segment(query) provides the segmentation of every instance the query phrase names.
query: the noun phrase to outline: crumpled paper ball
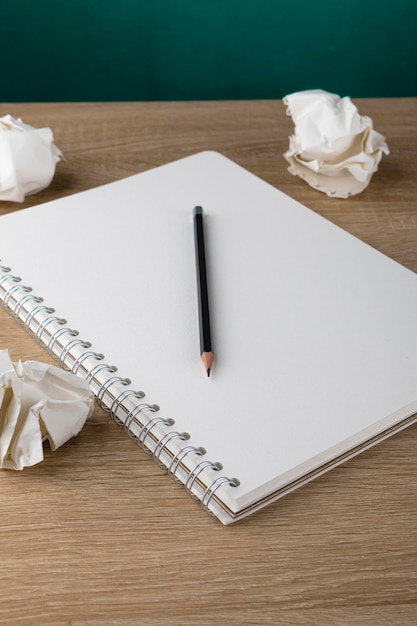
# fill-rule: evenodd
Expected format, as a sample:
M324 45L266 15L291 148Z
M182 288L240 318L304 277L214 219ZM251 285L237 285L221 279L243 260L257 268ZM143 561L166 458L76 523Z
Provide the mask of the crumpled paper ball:
M37 193L49 185L55 173L56 163L63 159L63 154L53 142L53 134L50 128L43 128L37 129L9 115L0 118L0 200L23 202L26 195Z
M349 97L341 98L337 95L321 90L309 90L286 95L283 101L287 108L287 114L291 116L295 125L294 133L290 138L288 151L283 155L290 164L288 169L291 174L299 176L316 189L334 197L345 198L362 192L368 185L373 174L377 169L383 153L389 154L389 149L384 136L374 130L371 118L360 115Z
M43 441L47 439L53 451L79 433L93 409L93 396L86 381L71 373L49 365L35 361L13 363L7 350L0 350L0 468L20 470L43 461Z

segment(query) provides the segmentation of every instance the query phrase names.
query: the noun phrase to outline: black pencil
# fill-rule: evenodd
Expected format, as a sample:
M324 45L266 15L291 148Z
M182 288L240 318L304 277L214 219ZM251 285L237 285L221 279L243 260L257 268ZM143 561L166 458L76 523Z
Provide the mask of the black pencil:
M210 313L208 291L207 274L203 220L203 210L201 206L195 206L193 213L197 278L198 300L201 359L209 377L214 360L214 355L211 336Z

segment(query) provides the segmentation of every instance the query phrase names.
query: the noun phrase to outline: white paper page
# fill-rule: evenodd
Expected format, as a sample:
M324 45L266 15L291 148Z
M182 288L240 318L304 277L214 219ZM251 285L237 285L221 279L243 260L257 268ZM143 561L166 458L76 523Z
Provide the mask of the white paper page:
M146 391L146 400L160 404L162 416L175 418L175 428L191 434L190 445L205 446L209 460L222 462L224 475L239 478L241 485L230 495L238 499L270 482L312 458L316 465L326 459L326 451L417 400L417 276L274 189L218 154L203 153L108 186L0 218L0 257L74 328L126 376L132 379L134 388ZM209 380L200 361L192 212L196 204L204 206L212 309L213 338L216 360Z

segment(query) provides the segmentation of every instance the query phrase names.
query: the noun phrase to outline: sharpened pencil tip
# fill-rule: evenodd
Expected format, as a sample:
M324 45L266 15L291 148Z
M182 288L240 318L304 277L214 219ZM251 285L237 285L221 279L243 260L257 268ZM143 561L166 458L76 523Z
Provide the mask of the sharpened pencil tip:
M214 354L211 352L203 352L201 356L202 361L208 377L210 377L210 375L214 359Z

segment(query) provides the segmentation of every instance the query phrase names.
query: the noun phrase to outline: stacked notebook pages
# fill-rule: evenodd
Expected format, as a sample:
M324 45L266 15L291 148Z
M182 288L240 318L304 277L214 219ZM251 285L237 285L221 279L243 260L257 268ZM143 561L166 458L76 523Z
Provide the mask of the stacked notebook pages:
M207 151L105 186L0 217L0 297L4 306L64 368L87 379L98 402L144 451L210 513L226 524L248 515L417 420L417 276L219 154ZM214 343L216 358L209 380L200 362L192 214L195 205L204 206Z

